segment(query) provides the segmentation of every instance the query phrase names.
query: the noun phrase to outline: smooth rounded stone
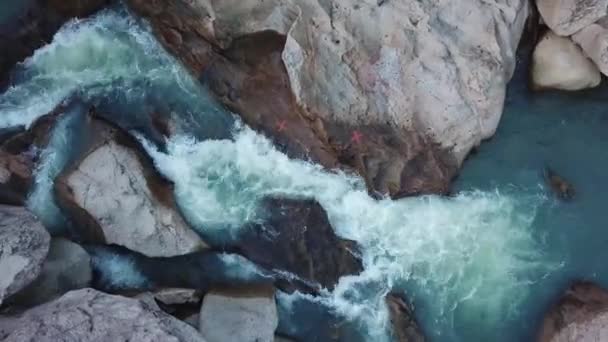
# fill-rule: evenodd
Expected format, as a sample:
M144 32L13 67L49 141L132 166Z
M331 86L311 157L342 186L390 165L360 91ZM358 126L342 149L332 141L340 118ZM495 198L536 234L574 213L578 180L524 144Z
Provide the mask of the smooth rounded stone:
M607 15L608 0L537 0L536 5L541 16L545 24L553 31L561 36L569 36L573 34L603 17Z
M21 290L37 278L40 273L49 249L50 235L38 220L26 208L0 205L0 306L5 299Z
M585 282L580 282L572 285L555 305L546 314L537 339L540 342L608 341L608 292L594 284Z
M229 0L218 2L177 0L172 2L128 0L130 7L151 22L163 44L209 86L219 100L241 116L247 124L267 134L290 156L315 161L330 169L340 168L357 171L365 180L371 193L396 197L425 193L445 193L460 164L473 147L494 134L501 115L507 84L514 70L516 49L528 14L528 1L443 0L437 1L291 0ZM181 39L174 39L175 30L179 31Z
M572 40L580 46L585 54L587 56L592 60L604 75L608 75L608 18L599 21L584 28L572 36Z
M218 290L207 293L204 298L200 314L200 331L208 342L273 342L274 334L278 324L277 310L274 295L274 288L266 286L264 287L253 287L230 290Z
M88 242L117 244L149 256L161 256L165 257L185 254L204 249L206 245L184 220L176 205L171 184L157 173L151 161L136 140L118 128L100 120L89 117L87 124L89 139L82 155L70 164L59 176L55 182L55 192L59 205L76 222L83 239Z
M595 87L599 85L601 81L601 75L595 64L584 55L581 49L577 46L568 38L561 37L549 31L538 43L533 53L532 70L532 84L535 89L555 89L572 91Z
M11 298L11 302L20 305L33 305L42 303L71 290L89 287L92 279L91 259L88 253L79 245L69 240L62 238L52 238L48 255L43 265L41 274L35 281L13 298Z
M195 289L177 288L166 288L154 292L153 295L155 299L162 303L166 305L195 304L200 302L202 298L202 294L201 291Z
M93 289L88 288L72 291L53 301L31 309L18 317L0 317L0 330L5 336L0 335L0 339L6 342L14 342L99 341L199 342L204 342L204 338L193 328L187 324L165 313L156 306L153 301L136 299L102 293Z

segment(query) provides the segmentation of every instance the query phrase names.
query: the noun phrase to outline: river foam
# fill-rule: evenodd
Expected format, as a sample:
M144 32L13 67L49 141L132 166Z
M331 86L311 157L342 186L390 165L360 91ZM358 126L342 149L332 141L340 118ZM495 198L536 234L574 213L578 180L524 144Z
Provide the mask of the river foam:
M248 221L256 218L258 200L270 194L298 198L315 198L325 209L336 232L342 237L355 240L361 245L365 270L360 275L343 277L334 291L316 300L352 321L357 321L364 326L369 340L386 340L388 317L383 298L391 289L411 290L417 303L433 313L440 330L448 330L459 320L484 323L493 328L503 320L516 313L527 292L527 286L556 266L544 262L541 248L530 228L535 216L535 208L546 199L541 194L524 197L496 192L470 192L451 197L425 196L394 201L389 199L376 200L369 197L361 180L345 174L327 172L308 162L292 160L274 148L269 140L246 127L237 124L233 139L200 141L180 135L167 142L167 153L160 152L140 137L161 173L175 182L175 191L178 202L188 220L204 234L238 234L238 228Z

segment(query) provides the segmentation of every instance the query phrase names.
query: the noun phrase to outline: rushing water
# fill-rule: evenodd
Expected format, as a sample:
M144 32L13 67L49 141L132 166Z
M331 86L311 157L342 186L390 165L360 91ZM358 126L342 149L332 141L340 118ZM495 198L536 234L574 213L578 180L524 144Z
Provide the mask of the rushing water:
M313 323L329 314L345 322L347 340L387 341L388 317L383 298L390 290L400 291L412 300L422 327L432 341L516 341L529 339L543 307L571 277L591 277L608 284L608 278L602 277L602 259L608 234L602 233L601 206L605 186L599 166L607 159L602 134L608 121L602 117L599 92L580 95L549 94L530 96L522 89L520 77L511 86L506 112L496 137L467 162L452 197L424 196L395 201L370 199L360 178L338 172L326 172L316 165L287 158L269 140L238 122L213 102L203 87L162 49L143 24L131 18L123 9L108 10L89 20L70 22L58 33L52 43L40 49L16 69L16 83L0 96L0 125L4 127L28 124L64 101L75 98L107 109L111 119L132 130L144 145L160 171L175 183L175 196L186 218L202 235L213 239L237 236L243 224L258 217L258 202L266 195L316 199L324 207L337 234L360 243L365 270L360 275L343 277L334 291L316 297L280 294L281 329L305 340L324 340ZM29 200L30 206L52 223L54 212L50 195L52 180L61 169L76 143L66 143L71 120L83 114L73 113L60 120L37 171L37 185ZM149 281L133 260L101 253L96 262L111 283L143 286ZM573 181L579 191L573 203L558 203L544 187L541 171L546 163ZM157 109L174 120L178 130L161 149L151 142L146 115Z

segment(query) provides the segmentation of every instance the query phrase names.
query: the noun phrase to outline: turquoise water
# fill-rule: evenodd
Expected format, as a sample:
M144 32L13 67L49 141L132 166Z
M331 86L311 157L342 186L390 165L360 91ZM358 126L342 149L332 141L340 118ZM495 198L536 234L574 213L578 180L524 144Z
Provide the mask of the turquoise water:
M419 321L431 341L524 341L530 339L545 305L574 277L593 277L603 283L601 262L608 235L602 232L602 164L607 161L602 134L607 123L601 108L604 89L579 95L549 93L531 96L526 92L522 65L511 85L504 118L494 139L481 145L479 152L466 162L452 197L426 196L397 200L369 198L362 180L353 175L327 171L316 165L289 158L277 150L267 138L245 126L213 101L207 91L159 46L146 26L121 9L105 11L91 19L67 24L51 42L18 67L15 85L0 97L0 127L27 125L62 102L78 99L101 107L111 120L132 131L145 146L160 172L175 183L175 196L182 212L193 228L206 237L238 236L240 228L258 217L258 203L266 196L315 199L324 207L337 234L360 243L364 270L360 275L343 277L335 289L315 298L298 294L280 296L281 330L308 340L327 340L327 329L316 329L318 321L330 321L343 328L343 341L387 341L388 320L383 297L391 290L404 291L414 303ZM575 184L578 193L571 203L558 202L544 187L542 170L546 164ZM30 198L30 203L50 203L47 189L66 156L55 155L39 166L38 181L45 185ZM111 257L105 265L115 282L145 283L145 276L130 263ZM175 122L177 132L158 148L150 128L149 113L157 110ZM69 124L55 131L57 137L45 153L72 153L62 138ZM53 207L38 206L36 210L53 216Z

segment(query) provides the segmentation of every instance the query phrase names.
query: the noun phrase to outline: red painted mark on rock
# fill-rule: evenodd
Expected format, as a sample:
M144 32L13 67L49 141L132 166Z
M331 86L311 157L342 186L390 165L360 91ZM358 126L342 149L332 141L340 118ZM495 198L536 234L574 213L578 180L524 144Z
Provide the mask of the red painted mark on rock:
M287 125L287 121L285 120L280 120L282 121L277 121L276 126L277 130L280 132L284 131L286 129Z
M363 136L363 134L356 130L352 132L351 138L351 142L353 142L357 144L360 144L362 140Z

